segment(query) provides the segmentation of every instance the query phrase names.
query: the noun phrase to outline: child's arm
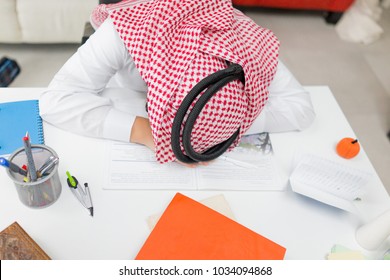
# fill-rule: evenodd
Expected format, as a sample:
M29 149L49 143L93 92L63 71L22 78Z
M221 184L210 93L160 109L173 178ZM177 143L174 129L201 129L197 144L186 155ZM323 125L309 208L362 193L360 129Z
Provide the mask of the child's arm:
M130 138L130 142L144 145L151 149L153 152L155 149L155 147L149 121L147 118L139 117L137 116L133 124L131 131Z

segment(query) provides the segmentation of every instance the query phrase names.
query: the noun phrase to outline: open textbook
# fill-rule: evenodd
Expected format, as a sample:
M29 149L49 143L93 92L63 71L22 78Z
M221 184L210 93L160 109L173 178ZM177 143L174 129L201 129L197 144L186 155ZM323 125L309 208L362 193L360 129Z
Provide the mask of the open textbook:
M366 191L364 187L368 182L372 176L372 174L356 168L350 165L337 162L311 154L304 154L296 167L290 177L290 183L293 191L341 209L354 213L357 211L355 202L360 200Z
M214 190L283 190L285 186L281 184L275 163L269 133L262 133L244 136L239 146L232 151L211 162L209 165L190 168L183 166L175 162L163 164L158 163L155 158L154 153L144 146L129 143L107 142L106 178L104 189L166 189L197 190L201 189Z

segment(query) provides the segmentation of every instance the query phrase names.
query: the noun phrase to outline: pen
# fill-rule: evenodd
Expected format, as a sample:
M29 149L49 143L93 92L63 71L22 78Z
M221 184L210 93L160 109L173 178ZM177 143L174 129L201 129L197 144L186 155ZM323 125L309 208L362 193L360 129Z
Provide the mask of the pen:
M34 161L32 153L30 140L29 137L28 132L26 132L26 136L24 137L23 138L23 142L25 151L27 158L28 173L30 176L31 181L34 182L37 180L37 175Z
M21 175L26 176L27 176L27 171L22 169L22 168L10 161L2 157L0 157L0 165L4 166L4 167L8 168L12 171Z
M229 162L237 166L238 166L245 168L249 168L251 169L256 168L256 169L259 167L253 164L248 163L241 161L225 156L222 156L218 158L227 162Z
M38 169L37 173L38 177L40 177L48 175L54 166L59 163L59 158L54 156L50 156L42 166Z
M74 195L79 201L83 206L89 210L91 216L93 216L93 208L90 194L88 184L86 184L85 192L79 184L78 180L67 171L66 172L68 185Z
M90 191L88 185L88 183L84 183L85 189L86 192L88 196L87 199L87 206L90 212L90 215L93 216L93 208L91 196Z

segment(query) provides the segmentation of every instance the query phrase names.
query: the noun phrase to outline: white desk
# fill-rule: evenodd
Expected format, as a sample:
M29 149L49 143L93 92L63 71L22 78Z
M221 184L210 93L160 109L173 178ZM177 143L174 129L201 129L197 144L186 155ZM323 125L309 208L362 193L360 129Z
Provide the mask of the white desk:
M46 144L56 150L60 158L59 172L63 188L61 196L56 203L46 209L32 210L21 204L13 184L4 170L0 170L0 230L17 220L45 251L54 259L133 259L150 233L146 220L150 215L162 212L177 191L113 191L103 190L104 140L87 138L60 130L46 123L44 127ZM374 177L369 184L369 192L358 205L362 215L357 216L323 204L295 193L289 188L284 192L250 192L228 191L222 192L227 200L238 222L287 248L285 259L323 259L334 244L340 244L363 252L374 257L380 257L385 249L390 247L390 240L377 252L365 252L356 242L354 236L356 228L390 207L390 199L363 149L357 157L351 160L355 167L374 173ZM271 135L272 142L281 173L286 179L291 174L294 151L303 149L339 161L344 161L334 153L334 146L340 138L355 135L327 86L309 87L317 115L315 123L306 131ZM95 210L95 215L92 219L67 188L65 170L70 170L79 180L89 183ZM28 89L9 88L0 90L0 102L4 102L37 98L42 89L34 88ZM198 200L210 197L221 192L209 191L185 191L184 194Z

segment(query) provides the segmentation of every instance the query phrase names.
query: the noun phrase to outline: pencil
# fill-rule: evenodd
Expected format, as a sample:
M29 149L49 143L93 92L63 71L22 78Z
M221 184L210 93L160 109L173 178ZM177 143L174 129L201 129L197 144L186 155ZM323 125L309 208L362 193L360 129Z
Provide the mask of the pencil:
M28 172L31 180L31 182L35 182L37 179L37 174L33 157L32 152L31 145L28 133L27 131L25 137L23 137L23 142L26 155L27 159Z

